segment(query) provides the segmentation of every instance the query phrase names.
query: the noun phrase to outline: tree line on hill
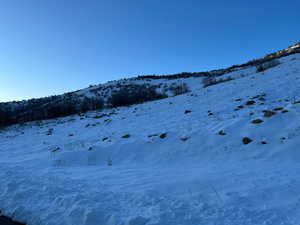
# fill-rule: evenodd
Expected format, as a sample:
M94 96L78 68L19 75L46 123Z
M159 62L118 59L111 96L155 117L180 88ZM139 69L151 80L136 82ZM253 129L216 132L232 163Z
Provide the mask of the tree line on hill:
M27 101L14 102L0 103L0 126L5 126L22 123L39 120L51 119L61 117L82 113L93 110L100 110L104 108L109 108L123 106L127 106L160 99L168 97L167 95L159 93L156 90L157 86L145 85L126 85L116 90L113 90L110 96L106 96L94 95L93 97L89 96L79 95L72 93L36 99L27 100ZM172 87L177 94L181 94L187 92L187 88L184 89L180 88Z
M0 103L0 126L6 126L14 124L21 123L38 120L50 119L67 116L92 110L101 109L103 106L103 100L99 98L77 98L72 95L63 95L59 96L53 96L44 98L34 99L18 102Z

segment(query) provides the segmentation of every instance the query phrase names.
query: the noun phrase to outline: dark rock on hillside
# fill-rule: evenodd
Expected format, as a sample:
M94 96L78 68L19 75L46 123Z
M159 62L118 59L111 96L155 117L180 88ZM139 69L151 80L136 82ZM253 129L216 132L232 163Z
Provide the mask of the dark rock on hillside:
M271 117L277 113L270 110L265 110L264 113L264 117L268 117L267 118Z
M280 111L285 109L282 107L278 107L273 109L275 110L273 111Z
M252 100L248 101L247 100L246 105L252 105L256 104L256 102Z
M218 134L223 136L226 135L226 134L224 130L220 130L218 133Z
M259 119L254 119L256 120L252 120L251 123L255 124L259 124L265 122L263 120Z
M242 141L244 145L245 144L246 145L252 142L253 140L248 137L244 137Z
M130 135L128 134L124 135L123 134L122 138L130 138Z
M163 139L167 137L167 133L162 133L162 135L161 133L159 137L162 139Z

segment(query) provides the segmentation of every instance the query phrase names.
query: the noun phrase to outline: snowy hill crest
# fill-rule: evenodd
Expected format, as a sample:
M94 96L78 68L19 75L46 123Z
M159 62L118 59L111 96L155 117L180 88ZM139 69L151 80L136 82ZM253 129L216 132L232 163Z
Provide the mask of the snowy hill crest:
M209 72L189 73L183 73L171 75L155 76L140 76L133 78L114 81L94 86L74 92L67 93L63 95L54 96L17 102L0 103L0 126L4 126L14 124L45 119L49 119L71 115L78 113L82 113L91 110L100 110L104 108L109 108L113 107L130 105L175 96L189 92L191 88L189 84L195 80L201 85L202 79L209 78L206 82L208 85L217 84L235 79L236 78L227 74L234 74L239 71L245 71L245 75L254 68L261 67L274 61L286 56L296 54L300 52L300 44L298 43L288 48L268 55L263 58L251 61L245 64L240 65L236 65L226 69L214 70ZM222 76L222 78L215 78Z

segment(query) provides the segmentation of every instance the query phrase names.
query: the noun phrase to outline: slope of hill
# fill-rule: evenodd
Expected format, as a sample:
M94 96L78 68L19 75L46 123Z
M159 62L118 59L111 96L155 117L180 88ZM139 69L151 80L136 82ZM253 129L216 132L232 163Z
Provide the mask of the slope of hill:
M299 87L300 83L300 54L295 54L278 58L279 61L270 68L265 64L260 71L256 66L245 66L223 74L223 81L230 77L228 82L209 80L209 85L203 89L202 77L177 78L176 82L185 82L190 92L176 96L132 106L111 108L50 120L37 121L3 128L0 134L0 203L1 212L29 225L196 225L200 224L239 225L298 225L300 220L300 197L299 193L300 181L300 155L298 148L300 141L300 125L299 121L300 105ZM153 79L151 82L171 83L175 80L164 79L157 81ZM77 92L79 95L89 93L96 87ZM144 79L134 81L144 83Z
M109 82L105 84L95 85L85 89L60 95L36 99L32 99L27 101L0 103L0 126L4 126L32 121L62 117L85 112L91 110L100 110L104 108L111 108L151 101L183 94L191 90L186 87L187 83L195 78L214 78L241 71L245 71L248 69L259 68L263 70L264 64L269 64L283 57L295 54L300 53L300 42L285 49L268 55L262 58L250 61L241 65L236 65L229 68L206 72L184 73L170 75L156 76L152 75L148 76L140 76L133 78ZM230 80L232 78L228 78L222 81Z

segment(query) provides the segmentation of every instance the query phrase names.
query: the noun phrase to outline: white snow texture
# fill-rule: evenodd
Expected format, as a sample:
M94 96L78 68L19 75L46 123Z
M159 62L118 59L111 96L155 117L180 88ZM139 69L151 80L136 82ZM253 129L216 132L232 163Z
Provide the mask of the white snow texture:
M258 74L255 67L242 68L221 77L231 76L234 80L203 88L200 78L178 79L187 84L191 91L186 94L137 105L87 113L83 116L75 116L11 126L0 131L0 208L3 214L30 225L300 225L300 103L300 53L279 59L281 64ZM116 112L101 118L93 118L98 114ZM277 113L270 116L264 116L265 109ZM242 143L245 136L253 141L247 144ZM260 123L252 123L256 119L261 119ZM54 129L49 136L49 129Z

